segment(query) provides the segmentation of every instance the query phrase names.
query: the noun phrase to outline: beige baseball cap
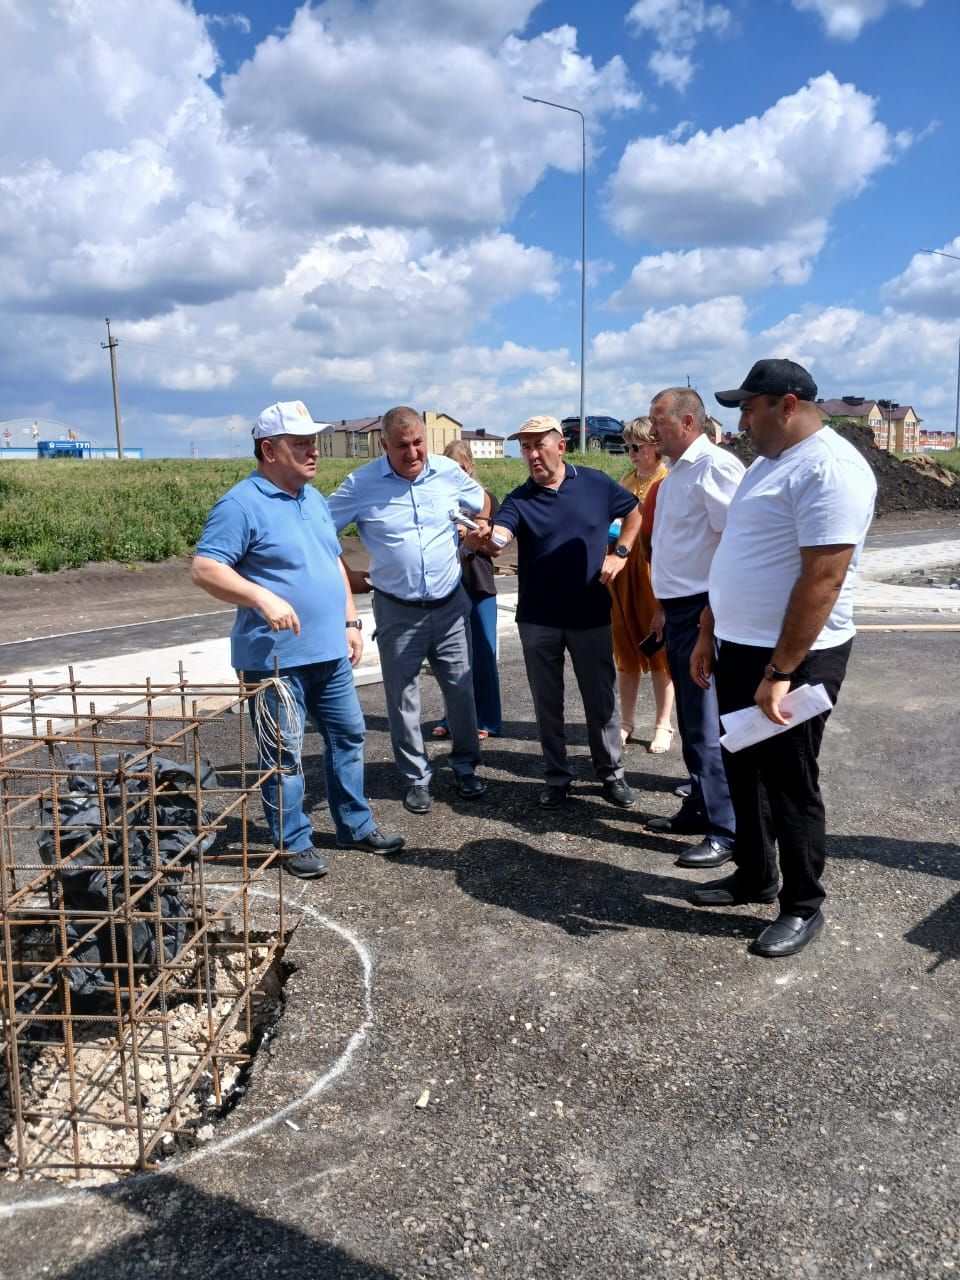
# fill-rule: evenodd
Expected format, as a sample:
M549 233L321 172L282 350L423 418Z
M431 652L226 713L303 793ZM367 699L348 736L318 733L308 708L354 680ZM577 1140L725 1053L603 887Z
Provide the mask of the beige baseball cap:
M518 431L508 436L508 440L518 440L525 437L542 435L551 431L561 432L560 422L555 417L548 415L536 415L526 420Z

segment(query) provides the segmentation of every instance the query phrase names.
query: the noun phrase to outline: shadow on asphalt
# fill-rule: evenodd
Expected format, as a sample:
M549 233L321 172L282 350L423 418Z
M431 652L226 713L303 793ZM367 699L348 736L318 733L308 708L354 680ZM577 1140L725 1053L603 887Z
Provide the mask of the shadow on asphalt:
M607 863L545 852L519 841L490 839L467 842L458 852L406 849L390 858L391 863L453 873L458 887L475 899L557 927L574 936L587 937L604 931L646 928L712 936L752 937L758 933L757 917L735 913L713 914L661 898L685 899L693 886L687 879L618 867Z
M828 840L828 864L830 858L860 859L900 871L911 871L960 881L960 847L956 843L908 841L879 837L858 837L838 837ZM960 960L960 891L915 925L904 935L905 941L929 951L934 957L928 971L933 971L945 962Z
M140 1232L57 1272L59 1280L96 1280L147 1275L165 1280L210 1280L211 1276L274 1277L278 1275L299 1275L310 1280L394 1280L394 1273L361 1261L333 1244L316 1240L272 1218L255 1214L225 1196L208 1194L169 1175L160 1174L126 1187L122 1184L91 1193L119 1203L148 1221Z

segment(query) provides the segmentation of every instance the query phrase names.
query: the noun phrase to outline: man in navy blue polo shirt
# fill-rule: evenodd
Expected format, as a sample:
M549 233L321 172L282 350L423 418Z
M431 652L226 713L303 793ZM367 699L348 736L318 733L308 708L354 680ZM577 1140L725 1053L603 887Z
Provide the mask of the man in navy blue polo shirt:
M313 847L313 832L303 807L302 736L308 712L325 740L324 764L327 793L338 845L392 853L403 846L403 838L379 830L364 796L364 723L352 671L362 654L361 627L340 555L340 545L325 500L312 485L318 454L317 427L301 401L274 404L262 413L252 428L257 469L225 494L213 508L201 536L192 569L192 581L217 598L239 606L231 635L232 663L250 685L271 680L278 663L280 680L266 689L266 728L257 734L261 768L280 769L281 787L275 772L261 787L264 810L274 840L289 854L286 869L300 878L320 877L328 871L325 859ZM249 703L256 727L257 699ZM279 720L282 742L273 742Z
M567 799L572 776L568 765L564 713L564 653L569 652L583 701L592 763L606 798L620 807L632 807L636 797L624 780L623 755L616 702L616 682L610 623L611 603L607 585L622 570L640 529L641 515L635 497L600 470L570 465L564 459L565 443L557 419L546 415L531 418L509 438L519 440L530 479L505 497L489 542L490 549L501 548L516 536L518 543L518 597L517 620L546 768L546 788L538 795L541 808L556 808ZM623 519L616 551L608 553L608 528L614 519Z

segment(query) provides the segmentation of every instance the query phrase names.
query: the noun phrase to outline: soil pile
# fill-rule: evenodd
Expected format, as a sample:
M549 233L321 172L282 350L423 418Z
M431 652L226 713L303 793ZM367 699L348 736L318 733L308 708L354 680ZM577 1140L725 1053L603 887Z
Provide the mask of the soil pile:
M875 512L879 516L893 512L937 509L944 510L960 510L960 477L925 456L917 456L901 461L875 444L872 431L866 427L851 423L846 423L833 428L857 448L869 463L875 475L878 489ZM757 455L748 436L742 434L727 446L748 466Z

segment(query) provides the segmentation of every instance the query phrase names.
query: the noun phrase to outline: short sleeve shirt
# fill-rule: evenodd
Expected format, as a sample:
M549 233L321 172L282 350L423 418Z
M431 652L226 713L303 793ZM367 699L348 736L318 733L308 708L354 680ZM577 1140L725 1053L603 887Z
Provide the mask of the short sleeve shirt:
M195 552L232 568L242 577L275 593L293 606L301 624L299 637L289 630L274 633L258 610L239 606L231 635L232 663L238 671L271 671L276 657L282 669L346 657L346 592L339 564L340 546L325 499L314 487L304 486L295 498L256 472L227 492L212 508Z
M847 544L855 548L845 579L828 621L811 647L814 651L843 644L854 635L852 582L873 512L877 485L872 470L860 452L830 428L824 427L775 458L757 458L748 470L729 507L725 528L711 566L709 591L718 639L772 649L778 641L789 597L801 570L801 548Z
M539 485L531 479L505 497L495 523L514 534L518 543L518 594L517 621L582 631L610 624L611 596L599 577L608 542L610 521L624 518L638 505L635 496L600 470L567 464L565 478L556 490Z

